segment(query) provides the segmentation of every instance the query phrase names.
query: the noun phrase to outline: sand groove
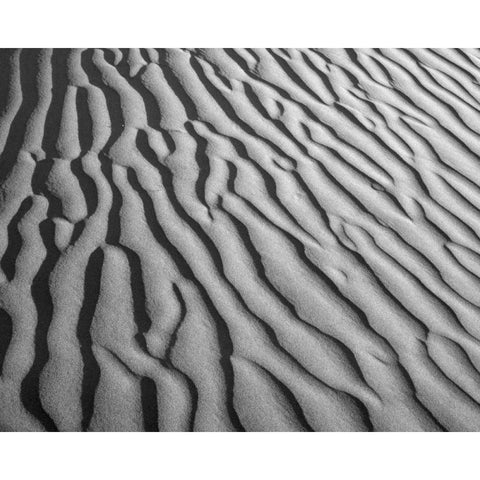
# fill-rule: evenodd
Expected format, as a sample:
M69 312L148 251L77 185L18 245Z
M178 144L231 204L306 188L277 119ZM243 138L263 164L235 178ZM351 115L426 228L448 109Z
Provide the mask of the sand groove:
M479 50L184 49L28 50L0 51L0 355L0 429L23 431L252 431L256 430L309 431L480 431L480 126Z

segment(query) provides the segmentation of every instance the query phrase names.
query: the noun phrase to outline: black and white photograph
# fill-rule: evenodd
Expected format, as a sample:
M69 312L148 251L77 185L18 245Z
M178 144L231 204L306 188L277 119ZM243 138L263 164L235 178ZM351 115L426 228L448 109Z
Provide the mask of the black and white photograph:
M173 439L182 464L191 460L187 442L219 441L232 455L223 479L249 458L234 442L256 438L258 449L277 439L287 451L298 441L310 442L303 455L319 441L355 446L376 437L389 450L389 441L412 438L425 443L450 438L452 433L480 432L480 48L425 39L410 47L406 24L404 42L371 38L357 47L354 34L335 46L321 39L300 47L294 35L252 41L260 22L240 4L228 14L233 29L241 27L244 36L232 42L213 36L220 45L181 35L189 24L170 20L160 5L142 13L146 22L156 22L159 35L148 27L148 41L121 34L97 43L89 34L102 29L94 9L57 23L59 37L12 39L0 46L0 437L7 444L20 433L32 439L20 456L28 464L31 449L45 438L75 449L73 441L124 442L121 457L138 455L162 463L162 455L146 453ZM183 13L195 26L212 27L187 6ZM302 30L301 7L291 3L291 24ZM82 22L83 33L72 41L61 36ZM179 34L167 42L159 34L168 23ZM142 8L129 1L120 23ZM408 464L413 455L398 450L395 462ZM97 454L84 453L77 461L82 466ZM318 12L318 29L331 20ZM37 10L23 13L35 25ZM338 463L346 462L350 454L346 446ZM221 451L211 446L212 464ZM22 29L21 18L12 27Z

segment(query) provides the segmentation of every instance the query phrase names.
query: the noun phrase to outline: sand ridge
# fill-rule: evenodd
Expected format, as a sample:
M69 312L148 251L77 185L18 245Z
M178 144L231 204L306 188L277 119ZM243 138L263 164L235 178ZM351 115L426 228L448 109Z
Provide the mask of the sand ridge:
M480 431L480 163L480 126L479 51L439 49L143 49L0 50L0 272L0 431Z

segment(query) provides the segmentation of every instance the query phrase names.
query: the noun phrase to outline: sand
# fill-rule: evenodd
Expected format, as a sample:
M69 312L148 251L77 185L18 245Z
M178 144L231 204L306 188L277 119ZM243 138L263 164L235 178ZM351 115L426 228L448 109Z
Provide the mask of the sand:
M0 50L0 431L480 431L480 50L313 49L31 50Z

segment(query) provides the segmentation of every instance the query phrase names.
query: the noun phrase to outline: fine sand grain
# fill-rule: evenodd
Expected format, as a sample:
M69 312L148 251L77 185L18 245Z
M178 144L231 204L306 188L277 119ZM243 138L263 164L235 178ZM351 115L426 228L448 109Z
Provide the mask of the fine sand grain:
M77 50L0 50L0 431L480 431L480 50L185 49Z

